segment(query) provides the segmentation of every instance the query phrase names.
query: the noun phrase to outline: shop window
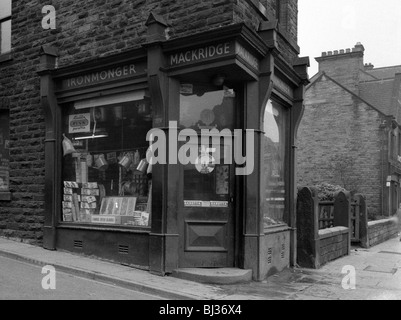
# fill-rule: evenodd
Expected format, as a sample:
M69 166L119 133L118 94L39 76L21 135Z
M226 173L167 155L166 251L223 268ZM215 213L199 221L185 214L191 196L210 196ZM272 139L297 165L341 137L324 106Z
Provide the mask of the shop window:
M0 110L0 200L8 200L7 195L9 192L9 146L10 142L9 137L9 110Z
M12 5L11 0L0 0L0 54L10 53L11 49L11 11Z
M264 228L280 225L286 223L285 218L287 194L286 175L285 169L286 167L287 134L286 130L287 116L286 108L271 100L267 102L264 118L264 129L262 162L264 169L263 175L264 183Z
M151 227L151 196L152 192L151 167L146 160L146 154L150 144L146 139L147 134L152 128L152 113L150 101L144 94L136 92L132 95L105 98L78 102L65 109L63 125L64 138L63 143L63 185L62 220L65 222L140 227Z

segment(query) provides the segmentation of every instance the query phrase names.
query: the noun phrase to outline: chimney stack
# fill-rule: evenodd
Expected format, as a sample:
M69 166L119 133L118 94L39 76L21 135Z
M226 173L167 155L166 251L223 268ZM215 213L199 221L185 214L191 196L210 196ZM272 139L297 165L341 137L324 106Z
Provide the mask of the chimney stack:
M365 71L372 70L374 69L374 65L371 63L367 64L366 62L365 67Z
M351 50L350 48L323 52L321 57L316 58L316 60L319 64L319 72L325 72L329 76L343 85L353 92L358 93L358 86L360 70L365 70L364 59L364 54L365 48L359 41Z

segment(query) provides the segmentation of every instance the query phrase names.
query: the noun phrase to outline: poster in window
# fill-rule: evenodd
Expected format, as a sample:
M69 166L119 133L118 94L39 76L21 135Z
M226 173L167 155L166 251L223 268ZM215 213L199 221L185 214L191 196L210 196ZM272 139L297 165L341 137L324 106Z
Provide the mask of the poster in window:
M229 193L229 166L218 166L216 170L216 194L221 195L228 195Z

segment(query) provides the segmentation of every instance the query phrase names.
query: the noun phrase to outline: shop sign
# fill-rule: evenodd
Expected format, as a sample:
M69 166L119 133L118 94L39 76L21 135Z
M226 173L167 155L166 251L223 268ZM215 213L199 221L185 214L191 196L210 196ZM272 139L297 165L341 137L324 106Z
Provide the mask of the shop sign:
M274 86L289 97L292 98L294 98L294 91L289 85L279 78L278 77L274 77L273 83L274 81Z
M229 55L233 53L233 44L229 42L221 43L215 45L211 45L204 47L178 52L170 55L169 62L171 66L176 66L184 64L198 62L216 58Z
M236 42L224 42L218 44L177 52L170 55L169 60L169 66L177 66L187 64L215 59L221 57L233 55L237 55L242 58L245 62L258 71L259 67L259 62L257 58L248 51L245 47L240 44Z
M74 77L68 78L62 81L61 85L61 89L65 90L70 89L79 88L111 81L121 79L128 78L146 72L146 64L128 64L120 66L89 73L84 74Z
M192 207L197 208L195 207L210 208L228 208L229 206L228 201L203 201L189 200L185 200L184 203L185 207Z
M246 61L249 65L253 67L254 69L259 70L259 63L258 59L247 50L241 45L238 42L236 45L236 52L238 56L239 56Z

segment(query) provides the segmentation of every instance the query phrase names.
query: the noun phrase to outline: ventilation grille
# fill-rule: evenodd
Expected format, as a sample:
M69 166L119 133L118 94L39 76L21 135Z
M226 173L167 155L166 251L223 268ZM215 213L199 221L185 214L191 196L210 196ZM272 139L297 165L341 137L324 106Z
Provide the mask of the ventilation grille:
M285 258L285 254L286 248L285 244L282 244L281 251L281 259L284 259Z
M74 240L74 248L78 249L82 249L83 247L83 241L81 240Z
M272 258L273 252L273 248L269 248L268 250L267 257L267 262L268 264L272 264Z
M118 248L118 253L121 254L128 254L129 252L129 246L125 245L119 245Z

